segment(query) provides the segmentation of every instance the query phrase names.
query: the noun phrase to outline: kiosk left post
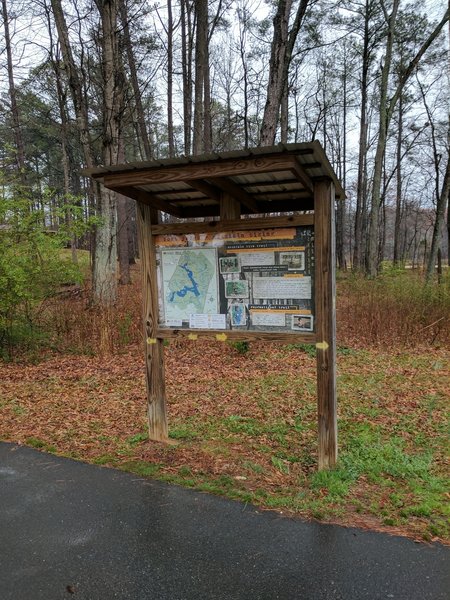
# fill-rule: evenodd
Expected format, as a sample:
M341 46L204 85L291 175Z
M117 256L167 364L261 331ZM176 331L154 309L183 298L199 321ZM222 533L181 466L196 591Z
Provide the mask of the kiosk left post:
M158 224L158 211L147 204L137 201L137 221L140 259L142 274L143 320L143 329L147 396L148 408L149 440L168 442L168 429L165 384L163 339L157 338L158 320L158 300L155 246L151 230L152 223Z

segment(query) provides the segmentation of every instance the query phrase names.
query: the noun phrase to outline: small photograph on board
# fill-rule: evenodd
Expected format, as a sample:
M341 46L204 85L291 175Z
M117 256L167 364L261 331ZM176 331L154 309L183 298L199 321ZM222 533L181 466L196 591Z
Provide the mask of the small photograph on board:
M234 303L236 304L231 304L230 308L231 312L231 322L232 326L237 326L237 327L246 325L246 304Z
M222 274L235 273L239 273L241 269L240 268L239 259L236 255L236 257L222 257L219 259L220 267L220 273Z
M279 260L281 265L286 266L290 269L294 269L303 270L305 269L305 252L280 252Z
M247 280L230 280L225 282L225 294L226 298L249 298L249 288Z
M308 332L313 331L313 315L292 315L291 329L297 331L304 331Z

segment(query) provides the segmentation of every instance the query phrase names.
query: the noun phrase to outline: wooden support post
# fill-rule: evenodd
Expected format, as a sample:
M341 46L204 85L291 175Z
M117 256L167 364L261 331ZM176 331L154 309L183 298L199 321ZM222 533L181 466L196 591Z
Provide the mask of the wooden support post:
M232 197L228 193L223 192L220 199L220 221L229 220L240 219L241 215L241 206L238 200Z
M329 468L335 465L337 460L337 411L336 388L336 334L335 301L335 204L334 186L331 180L315 181L314 196L315 228L315 290L317 377L318 419L318 450L319 470Z
M137 206L137 221L140 257L142 272L143 322L147 395L148 405L149 439L160 441L168 441L168 431L166 405L163 345L163 340L156 337L156 332L158 328L158 301L156 263L155 249L151 232L151 225L157 223L157 211L138 201Z

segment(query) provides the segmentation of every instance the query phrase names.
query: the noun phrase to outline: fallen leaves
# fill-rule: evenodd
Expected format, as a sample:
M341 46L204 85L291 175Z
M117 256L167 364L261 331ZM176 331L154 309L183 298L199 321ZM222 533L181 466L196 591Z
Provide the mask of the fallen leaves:
M317 457L315 380L315 360L304 351L275 344L252 343L246 355L239 354L227 343L185 340L170 344L165 350L169 424L177 445L166 445L146 440L146 398L142 349L140 345L130 346L124 353L108 357L50 356L38 364L0 364L0 436L5 440L22 443L89 461L117 466L153 465L156 476L219 493L223 493L306 516L319 516L343 523L398 530L413 536L426 534L429 520L414 518L404 519L401 525L385 525L381 511L386 511L386 522L391 521L392 503L389 496L363 475L354 483L349 496L336 503L327 487L319 487L317 493L309 488L309 478L316 471ZM400 352L352 351L338 357L340 378L338 383L340 439L343 449L355 426L372 428L387 439L394 434L403 438L406 450L415 453L433 447L435 469L445 470L444 449L439 424L443 422L450 385L448 368L450 353L442 348Z

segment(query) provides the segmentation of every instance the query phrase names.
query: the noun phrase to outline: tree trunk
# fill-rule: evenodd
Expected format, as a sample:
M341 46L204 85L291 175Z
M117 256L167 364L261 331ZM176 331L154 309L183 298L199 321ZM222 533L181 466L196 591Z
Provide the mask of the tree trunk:
M19 109L17 104L16 85L15 87L12 55L11 40L9 28L9 17L7 7L6 0L2 0L2 14L5 36L5 46L6 50L9 93L14 140L16 153L15 158L16 166L22 186L26 186L25 165L25 155Z
M437 206L435 224L434 222L432 241L430 253L427 264L426 271L426 281L429 282L432 277L441 240L442 230L444 222L445 211L449 201L450 183L450 149L449 151L445 173L439 200ZM450 142L450 129L449 127L448 136L448 142Z
M118 243L117 245L119 261L119 285L129 285L131 282L130 270L129 247L128 217L127 206L128 199L127 197L117 193L116 195L117 207L117 239ZM119 140L119 163L123 163L125 159L123 141L123 136Z
M355 271L363 270L364 266L364 256L365 252L364 243L366 230L367 216L367 146L368 124L367 114L368 96L368 80L371 61L371 53L369 45L370 38L369 34L370 16L370 0L365 0L363 46L362 59L360 124L357 184L354 232L353 264L352 267Z
M134 99L139 135L144 148L144 158L147 160L153 160L154 154L147 127L137 73L137 68L130 35L127 2L124 0L119 3L123 32L123 41L125 46L128 65L130 72L130 76Z
M274 29L269 67L269 78L266 97L266 101L260 135L260 146L274 145L275 141L280 109L284 88L287 84L289 69L296 40L304 18L310 0L300 0L292 26L289 31L289 21L292 5L292 0L280 0L273 22Z
M207 59L208 55L207 51L208 39L208 5L207 0L195 0L197 23L195 57L195 78L194 101L194 123L193 154L201 154L205 147L204 143L205 129L205 85L206 69L208 68Z
M387 37L384 60L381 75L379 109L378 139L375 157L373 180L372 201L369 230L368 251L368 276L375 277L378 271L378 244L380 215L381 187L382 173L389 120L387 101L388 86L392 57L396 19L399 6L400 0L394 0L391 13L388 19L388 24Z
M347 129L347 109L348 105L347 90L348 65L347 64L347 49L344 45L344 58L342 83L343 103L342 111L343 111L342 149L341 166L341 180L344 191L346 188L346 177ZM336 219L336 256L339 269L346 270L345 249L345 228L346 222L345 201L341 200L337 202Z
M450 210L448 210L447 213L447 261L450 268Z
M286 81L284 86L280 104L280 140L282 144L287 144L288 140L288 125L289 121L288 108L288 85Z
M46 6L46 15L48 22L48 29L50 44L50 59L55 77L58 105L61 122L60 130L61 136L61 163L63 171L63 175L64 203L70 205L71 187L71 173L69 153L69 120L67 110L67 92L63 83L63 78L61 70L61 61L57 51L56 57L54 51L53 34L50 19L50 14ZM77 238L74 231L71 235L70 242L72 261L74 264L78 264L77 245ZM73 221L70 208L66 210L66 225L70 231Z
M173 34L174 30L172 10L172 0L167 0L168 23L167 28L167 51L168 55L167 72L168 79L167 82L167 107L168 129L168 149L169 157L174 157L175 154L174 139L173 108Z
M283 76L285 72L284 66L286 55L288 36L289 19L292 4L292 0L279 0L278 7L273 22L273 29L274 27L269 70L269 79L265 106L260 135L260 146L267 146L273 145L275 141L280 105L284 84Z
M212 150L212 132L211 109L211 84L210 79L209 56L209 44L207 40L204 53L205 57L204 74L204 152L209 154Z
M103 104L103 166L117 165L119 153L119 141L121 133L121 122L123 106L123 70L120 62L117 30L118 0L98 0L97 5L100 13L102 29L101 42L102 46ZM94 296L95 301L103 306L110 306L115 303L117 296L116 261L117 257L117 240L116 198L114 192L102 187L100 197L100 213L102 220L102 225L96 229L96 239L93 278Z
M193 44L192 19L192 9L189 0L181 0L181 17L182 47L182 68L183 90L183 118L184 140L184 149L185 155L191 154L191 146L192 134L191 130L192 124L192 66Z
M83 86L80 77L80 73L74 59L70 43L68 30L60 0L51 0L51 3L54 16L65 69L67 73L68 80L71 91L72 99L85 162L88 168L92 168L95 163L89 131L88 113L87 100L83 93Z
M397 147L396 188L396 207L394 233L394 253L393 260L394 266L398 264L400 260L401 236L402 199L402 147L403 125L403 95L400 95L398 115L399 120L398 124L397 141Z
M81 147L85 164L89 169L96 165L95 157L89 131L88 112L88 105L82 82L79 75L80 70L75 62L71 46L69 40L69 35L67 26L61 4L61 0L51 0L51 5L53 13L63 60L64 69L66 73L74 109L78 134L80 139ZM88 190L89 210L91 214L97 210L99 203L99 189L90 177L87 184ZM90 242L91 260L93 256L94 237L92 233L90 235ZM79 178L77 178L77 186Z
M248 121L249 107L249 102L248 89L249 85L248 76L248 66L246 58L246 33L248 25L248 20L249 18L245 10L240 17L239 48L243 77L243 94L244 112L243 116L244 132L244 146L247 150L249 146L249 125Z

